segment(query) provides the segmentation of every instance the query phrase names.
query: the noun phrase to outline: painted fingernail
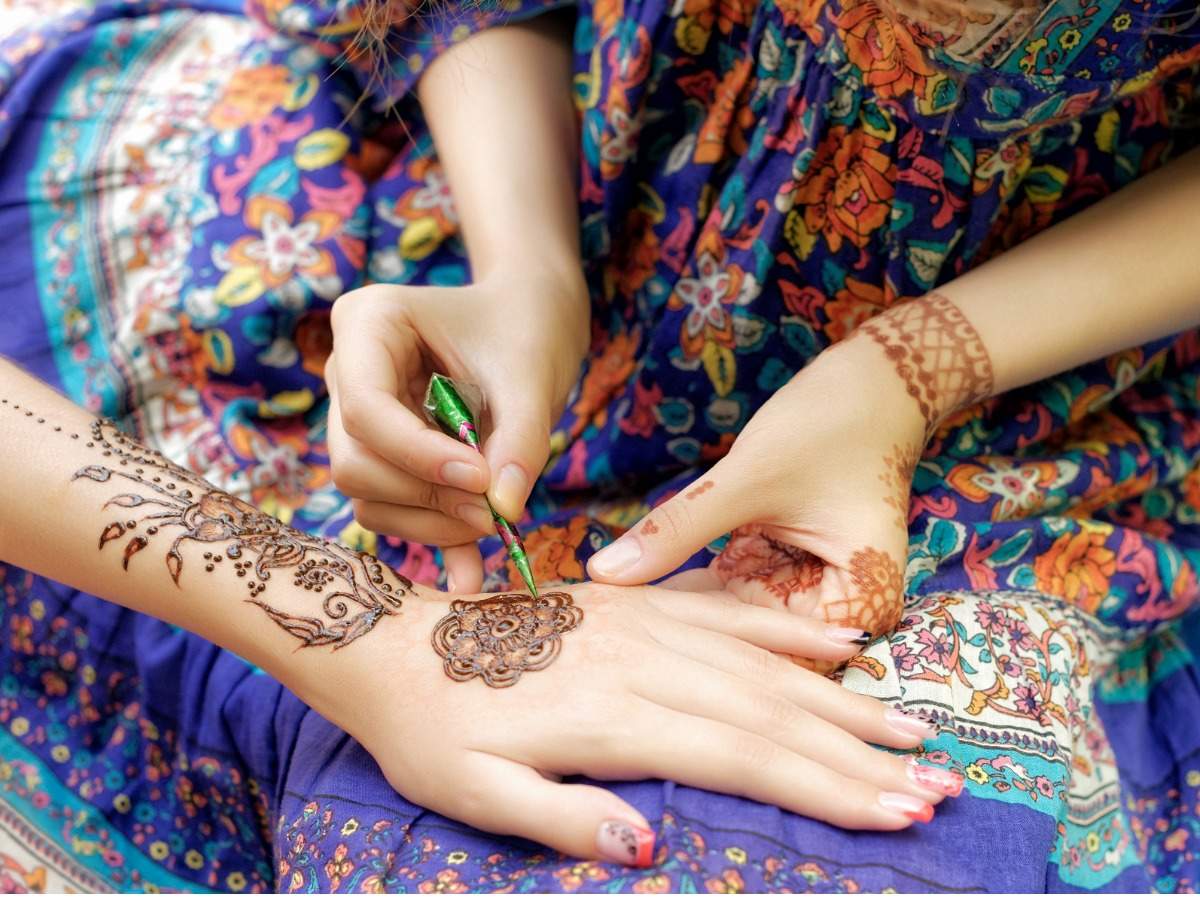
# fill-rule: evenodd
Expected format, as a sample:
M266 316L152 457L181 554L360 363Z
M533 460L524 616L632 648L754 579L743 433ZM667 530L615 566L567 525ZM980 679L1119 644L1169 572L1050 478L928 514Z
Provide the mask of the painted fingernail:
M927 823L933 818L934 812L933 806L922 800L905 794L888 792L881 792L878 797L878 804L888 811L900 813L912 820Z
M928 790L934 791L948 797L956 797L961 794L964 784L964 779L961 774L951 771L921 764L911 759L908 764L908 776L915 784Z
M826 629L825 633L828 639L836 643L857 645L861 647L869 644L871 640L871 633L860 629L833 626Z
M597 852L601 858L614 862L630 866L645 867L652 863L655 838L654 832L621 820L605 820L600 824L596 839Z
M524 503L528 489L528 478L522 467L514 463L509 463L502 468L496 485L494 498L501 509L519 509Z
M630 568L640 560L642 551L635 537L628 536L622 538L606 547L592 557L591 566L599 574L603 576L615 576Z
M483 504L465 503L458 505L455 509L455 514L474 529L484 534L488 534L492 531L493 527L491 514Z
M446 463L441 467L441 476L445 483L451 486L474 493L480 490L483 479L483 473L479 467L463 461L454 460Z
M936 726L922 719L898 710L889 710L884 715L884 719L891 728L904 737L909 738L914 737L922 739L931 739L937 736Z

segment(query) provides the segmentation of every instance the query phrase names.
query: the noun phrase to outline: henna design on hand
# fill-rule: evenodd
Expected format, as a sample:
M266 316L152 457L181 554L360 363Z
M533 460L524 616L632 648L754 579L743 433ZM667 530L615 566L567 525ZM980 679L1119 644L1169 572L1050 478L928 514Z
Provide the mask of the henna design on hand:
M940 294L932 292L922 297L900 304L887 312L863 323L860 328L881 346L917 404L926 423L927 435L933 431L939 420L961 408L991 395L994 388L993 368L986 346L972 324L952 301Z
M246 579L247 601L261 608L276 624L300 640L302 646L330 646L336 651L371 630L383 616L396 614L413 583L373 557L293 529L242 500L214 488L203 479L122 433L111 420L97 418L91 425L84 447L95 450L102 461L79 468L71 479L131 486L131 491L112 494L102 507L128 510L101 530L97 546L102 552L111 542L125 540L120 563L127 572L133 557L157 541L173 537L164 554L166 568L177 586L186 565L181 551L187 544L198 543L211 547L203 552L203 571L211 573L228 561L237 577ZM320 597L320 615L296 615L260 599L275 574ZM18 411L22 407L3 398L2 405ZM70 440L80 441L81 434L69 433Z
M850 578L856 592L846 599L824 603L823 610L826 619L832 623L846 625L866 630L877 636L892 628L899 619L903 606L903 571L890 554L868 546L853 553L849 565Z
M886 487L884 502L896 512L894 522L898 528L907 531L908 521L909 500L914 472L920 458L921 448L913 443L905 446L893 445L892 451L883 457L884 471L879 477Z
M711 480L706 480L701 484L689 490L685 495L685 499L690 500L697 498L714 486L714 482Z
M824 574L824 562L813 554L770 536L759 526L750 525L734 529L725 547L715 560L716 571L725 583L738 579L756 584L781 601L786 606L792 594L810 590L818 586Z
M545 669L556 659L561 649L562 636L578 627L583 619L583 610L575 606L570 595L559 592L547 592L535 599L525 594L504 594L480 601L455 600L451 605L451 611L435 625L431 639L434 650L443 658L445 674L455 681L467 681L478 676L491 688L505 688L516 684L524 672Z

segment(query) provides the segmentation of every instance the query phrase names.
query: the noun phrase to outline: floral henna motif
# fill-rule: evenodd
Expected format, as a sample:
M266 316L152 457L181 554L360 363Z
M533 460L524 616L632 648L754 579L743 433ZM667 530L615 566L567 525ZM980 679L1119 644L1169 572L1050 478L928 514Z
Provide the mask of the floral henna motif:
M899 529L907 530L908 522L908 503L914 472L920 457L921 447L911 444L906 446L893 445L891 453L885 455L883 460L885 472L879 477L887 489L883 499L896 513L895 523Z
M436 624L431 639L434 650L443 658L445 674L455 681L467 681L478 676L490 687L503 688L515 685L525 671L537 671L547 668L559 654L563 635L579 626L583 619L583 610L575 606L569 594L550 592L534 598L521 594L505 594L476 602L457 600L451 604L451 611Z
M864 323L860 328L881 346L917 404L930 433L939 420L960 408L989 396L993 392L994 379L991 361L985 345L971 323L951 300L935 292L902 304L888 312Z
M899 619L903 606L903 573L894 558L889 554L871 547L865 547L852 555L849 566L850 578L855 589L852 596L842 600L824 603L823 610L826 619L833 623L848 625L867 630L877 636L893 627Z
M261 608L272 620L307 646L330 646L336 650L371 630L383 616L395 614L413 584L374 558L289 528L240 499L215 489L194 474L128 438L109 420L95 420L85 447L94 448L105 462L80 467L71 480L86 479L99 483L125 483L133 490L115 494L103 505L131 511L104 527L97 542L100 551L113 541L126 540L121 557L123 569L163 532L174 538L165 551L165 564L175 584L179 584L185 565L181 549L192 542L211 546L202 556L206 573L228 562L238 578L246 579L247 601ZM293 615L260 599L275 574L320 597L320 616Z
M725 547L715 560L716 572L726 584L736 579L757 585L786 605L793 594L810 590L819 585L824 573L824 563L813 554L769 536L759 526L744 526L734 531Z

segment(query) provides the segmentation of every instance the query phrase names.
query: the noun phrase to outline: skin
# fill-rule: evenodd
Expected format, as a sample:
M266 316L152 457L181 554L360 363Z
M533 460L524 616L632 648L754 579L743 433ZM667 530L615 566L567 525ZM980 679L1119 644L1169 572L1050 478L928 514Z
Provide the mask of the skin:
M614 853L596 840L606 822L648 828L639 812L604 788L558 783L557 776L580 774L599 779L661 778L751 798L849 828L896 830L932 815L932 805L959 788L866 743L914 750L933 728L786 662L780 654L842 660L861 649L858 644L815 620L747 606L728 595L584 584L546 599L562 608L543 619L553 640L524 661L518 679L483 661L491 676L455 677L479 656L458 639L476 601L531 602L442 592L412 584L376 559L292 530L163 458L7 363L0 362L0 491L6 506L0 521L0 559L192 631L260 666L365 745L395 789L416 803L484 830L523 836L580 858ZM910 806L908 814L894 808L897 796Z

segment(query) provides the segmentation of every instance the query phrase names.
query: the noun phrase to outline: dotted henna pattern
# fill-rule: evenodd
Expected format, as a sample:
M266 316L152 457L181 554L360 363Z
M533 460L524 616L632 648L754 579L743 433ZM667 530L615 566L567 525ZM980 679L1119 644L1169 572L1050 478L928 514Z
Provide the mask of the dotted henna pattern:
M878 635L890 630L899 619L903 606L903 574L895 559L889 554L871 547L865 547L852 555L849 566L851 580L855 588L854 594L846 599L824 603L823 610L826 619L831 622L864 629Z
M898 528L907 530L908 520L908 502L912 484L913 475L921 453L921 447L911 444L906 446L893 445L892 451L883 457L884 471L879 477L886 487L884 502L897 513L894 521Z
M994 378L991 361L985 345L972 324L952 301L938 293L933 292L901 304L881 315L862 324L861 329L881 346L917 404L930 433L940 419L965 406L989 396L993 392Z
M434 650L443 658L445 674L455 681L467 681L479 676L489 687L503 688L515 685L524 672L545 669L556 659L561 649L562 636L578 627L583 619L583 610L575 606L570 595L559 592L549 592L535 598L522 594L504 594L480 601L457 600L452 603L450 612L436 624L431 639Z

